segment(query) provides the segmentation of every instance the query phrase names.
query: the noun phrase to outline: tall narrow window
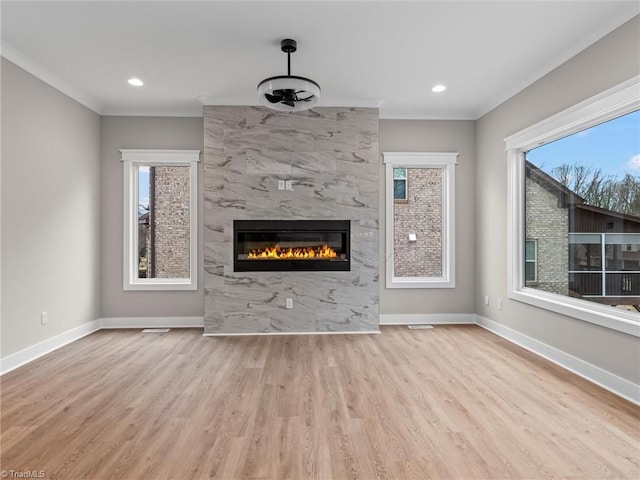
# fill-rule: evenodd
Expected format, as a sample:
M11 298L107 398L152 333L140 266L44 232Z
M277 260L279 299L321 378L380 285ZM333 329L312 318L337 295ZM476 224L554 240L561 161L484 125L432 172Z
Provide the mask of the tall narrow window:
M393 184L394 200L402 202L403 201L407 201L407 168L393 168Z
M527 240L525 243L525 281L527 285L531 285L533 283L537 281L537 244L536 240Z
M124 229L124 290L150 290L155 289L172 290L197 289L196 274L197 164L200 151L132 150L121 150L124 169L125 216Z
M455 286L454 273L454 235L453 212L456 153L384 153L387 181L386 209L387 213L387 279L386 288L450 288Z

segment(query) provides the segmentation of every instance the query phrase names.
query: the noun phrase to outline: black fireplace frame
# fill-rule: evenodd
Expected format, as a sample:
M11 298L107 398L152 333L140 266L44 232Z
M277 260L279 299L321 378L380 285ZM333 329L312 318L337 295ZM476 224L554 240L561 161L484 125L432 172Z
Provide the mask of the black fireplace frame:
M350 271L350 260L351 256L350 237L351 226L349 220L234 220L233 246L234 272L273 271ZM315 260L311 259L299 260L294 259L262 260L250 260L238 259L239 253L239 235L245 233L270 232L268 231L287 232L336 232L341 233L345 258Z

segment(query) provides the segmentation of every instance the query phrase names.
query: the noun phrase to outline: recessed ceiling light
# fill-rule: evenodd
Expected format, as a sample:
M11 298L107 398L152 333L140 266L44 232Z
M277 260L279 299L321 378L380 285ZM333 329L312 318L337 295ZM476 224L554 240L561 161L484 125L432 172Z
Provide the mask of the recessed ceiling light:
M137 78L130 78L128 81L129 84L135 86L139 87L144 85L143 81Z
M437 84L432 88L432 92L436 93L440 93L444 92L447 88L445 85L441 84Z

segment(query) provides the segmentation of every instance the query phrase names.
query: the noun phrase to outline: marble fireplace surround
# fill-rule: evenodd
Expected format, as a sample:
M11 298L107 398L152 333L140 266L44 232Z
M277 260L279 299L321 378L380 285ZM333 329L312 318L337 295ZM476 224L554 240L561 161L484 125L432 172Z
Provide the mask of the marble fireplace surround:
M370 108L326 107L292 113L283 113L260 107L204 106L204 190L205 334L216 335L266 333L373 332L378 331L379 315L378 269L379 225L378 191L379 187L378 109ZM233 272L233 220L262 220L263 219L301 220L325 219L351 221L351 271L289 272ZM292 191L278 189L278 180L292 180ZM286 298L293 299L293 309L285 309Z

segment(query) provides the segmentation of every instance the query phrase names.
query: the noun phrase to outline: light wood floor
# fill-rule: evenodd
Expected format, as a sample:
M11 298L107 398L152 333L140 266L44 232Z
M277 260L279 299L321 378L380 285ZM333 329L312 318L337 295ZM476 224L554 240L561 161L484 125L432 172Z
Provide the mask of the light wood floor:
M404 327L384 327L381 335L335 335L203 338L200 330L172 330L167 334L143 334L138 331L99 331L1 378L1 469L43 471L48 479L328 479L520 478L525 479L640 478L640 409L627 402L475 326L439 326L432 330L409 330Z

